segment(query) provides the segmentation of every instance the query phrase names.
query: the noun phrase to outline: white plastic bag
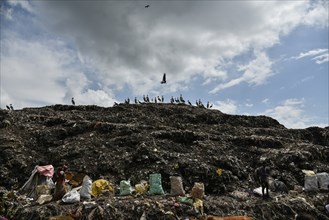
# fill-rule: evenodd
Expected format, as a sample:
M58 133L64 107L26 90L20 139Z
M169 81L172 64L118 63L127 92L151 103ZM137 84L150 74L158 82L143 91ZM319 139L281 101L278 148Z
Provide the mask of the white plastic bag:
M62 199L63 202L66 203L72 203L79 202L80 200L80 194L77 190L79 189L77 188L75 188L65 194Z
M323 173L318 173L316 174L319 185L319 188L322 190L328 190L329 180L329 174L325 172L321 172Z
M86 175L83 180L82 187L80 191L80 194L81 198L87 199L91 199L91 195L92 181L90 177Z
M306 175L305 178L304 186L304 190L307 192L318 191L318 185L317 176L315 175Z

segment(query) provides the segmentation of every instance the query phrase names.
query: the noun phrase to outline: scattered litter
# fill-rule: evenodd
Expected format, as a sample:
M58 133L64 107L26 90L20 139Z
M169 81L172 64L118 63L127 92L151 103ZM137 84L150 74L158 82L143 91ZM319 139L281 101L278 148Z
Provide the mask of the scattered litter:
M82 186L80 191L80 195L82 199L91 199L92 182L91 178L88 176L86 174L83 180Z
M97 197L102 194L103 191L107 189L111 191L112 192L113 192L113 188L107 180L103 179L99 179L95 181L92 184L92 188L91 192L92 196Z
M75 188L66 193L63 197L62 200L65 203L75 203L80 201L80 193L77 191L82 188L80 187L76 188Z
M201 199L203 199L204 195L204 190L205 192L204 185L204 184L200 182L196 182L193 187L190 195L192 196L190 197Z
M152 195L163 195L164 193L164 189L163 191L162 185L161 174L157 173L153 174L150 174L149 177L149 183L150 185L149 190L149 194Z
M132 191L132 189L131 185L130 180L121 180L120 183L120 196L124 196L131 195Z
M185 192L183 188L182 177L178 176L170 176L171 190L171 195L177 195L184 196L185 194Z

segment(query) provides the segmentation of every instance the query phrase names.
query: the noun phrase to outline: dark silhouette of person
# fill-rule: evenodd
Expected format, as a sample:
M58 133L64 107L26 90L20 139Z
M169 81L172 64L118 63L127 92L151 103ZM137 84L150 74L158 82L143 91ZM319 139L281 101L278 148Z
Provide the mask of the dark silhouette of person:
M258 181L261 185L262 189L262 193L263 199L269 197L269 184L270 168L267 166L265 161L263 161L262 164L262 166L256 169L256 177ZM265 192L266 190L266 194Z

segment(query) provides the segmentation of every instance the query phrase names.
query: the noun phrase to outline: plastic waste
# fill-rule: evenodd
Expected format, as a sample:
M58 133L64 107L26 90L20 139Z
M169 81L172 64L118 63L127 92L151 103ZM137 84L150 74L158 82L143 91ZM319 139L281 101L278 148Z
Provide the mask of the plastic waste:
M318 173L316 174L319 185L319 188L322 190L328 190L329 180L329 174L325 172L321 172L323 173Z
M77 191L82 187L77 187L79 188L75 188L68 192L63 196L62 201L65 203L72 203L79 202L80 200L80 193Z
M161 174L157 173L153 174L150 174L149 177L149 183L150 185L149 190L149 194L152 195L163 195L164 193L164 189L163 191L162 185Z
M200 182L196 182L193 187L191 192L190 196L194 198L203 199L204 195L204 190L205 192L204 185L204 184Z
M218 176L221 176L222 175L222 171L224 171L220 168L219 167L216 171L216 174L217 172Z
M147 182L148 181L142 180L140 183L135 185L135 192L138 194L145 194L148 190L149 186Z
M182 177L178 176L170 176L171 188L171 195L178 196L176 195L184 196L185 194L185 192L183 188Z
M92 183L92 181L90 177L86 175L85 174L80 192L80 194L81 198L86 199L91 199Z
M107 180L103 179L99 179L95 181L92 184L92 188L91 192L92 196L97 197L101 194L102 194L103 191L107 189L111 191L112 192L113 192L113 188Z
M318 191L318 184L317 175L305 175L304 189L306 192L317 191Z
M132 193L132 189L131 185L130 180L123 180L121 181L120 182L120 196L124 196L129 195Z
M195 199L193 205L195 210L202 215L204 214L203 203L204 202L200 199Z
M194 199L191 197L180 197L179 200L180 203L185 204L192 206L194 202Z
M52 200L53 199L52 195L46 195L42 194L44 195L40 195L36 202L37 203L41 205Z

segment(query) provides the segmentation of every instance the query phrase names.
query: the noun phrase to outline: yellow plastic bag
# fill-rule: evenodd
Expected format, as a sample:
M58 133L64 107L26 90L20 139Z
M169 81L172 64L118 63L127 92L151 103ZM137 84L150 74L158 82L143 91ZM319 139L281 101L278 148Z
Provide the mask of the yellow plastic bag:
M94 197L98 197L103 191L107 189L111 191L112 192L113 192L113 188L107 180L101 179L99 179L95 181L92 184L92 188L91 193Z
M221 176L222 175L222 171L224 171L220 168L219 167L216 171L216 174L217 172L218 176Z
M145 180L142 181L138 184L135 185L135 189L136 193L141 194L145 194L148 190L149 185L148 185L147 181L143 181Z

